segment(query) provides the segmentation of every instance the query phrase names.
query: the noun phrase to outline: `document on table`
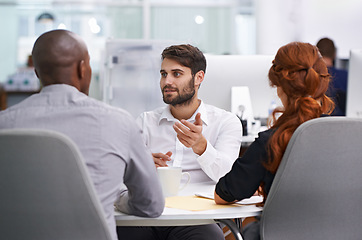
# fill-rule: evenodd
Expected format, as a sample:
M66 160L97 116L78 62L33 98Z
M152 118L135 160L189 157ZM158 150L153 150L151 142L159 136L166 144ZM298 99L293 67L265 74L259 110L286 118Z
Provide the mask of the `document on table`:
M206 198L202 198L195 196L175 196L173 197L167 197L165 202L165 206L169 208L174 208L192 211L201 211L217 209L225 208L238 207L238 206L234 204L226 205L218 205L211 199Z
M235 202L235 204L246 205L251 205L261 203L263 201L263 197L261 196L252 196L252 197L241 200L242 201ZM213 199L214 199L214 195L209 193L196 193L195 195L202 198Z

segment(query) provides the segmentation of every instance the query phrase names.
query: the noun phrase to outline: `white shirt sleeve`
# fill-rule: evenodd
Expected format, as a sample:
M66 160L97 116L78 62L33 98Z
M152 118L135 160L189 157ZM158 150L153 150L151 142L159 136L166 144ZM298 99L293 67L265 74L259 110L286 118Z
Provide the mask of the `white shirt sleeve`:
M232 165L239 155L242 135L242 129L240 120L235 116L231 114L228 114L223 121L219 123L220 125L220 130L219 130L216 142L213 144L211 144L208 139L207 143L207 147L204 153L200 156L197 159L202 169L210 178L216 182L227 173L231 170Z

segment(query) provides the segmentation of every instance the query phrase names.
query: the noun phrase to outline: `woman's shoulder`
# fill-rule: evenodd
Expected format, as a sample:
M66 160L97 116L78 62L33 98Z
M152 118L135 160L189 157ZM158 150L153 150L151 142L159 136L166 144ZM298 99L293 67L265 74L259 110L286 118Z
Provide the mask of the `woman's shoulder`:
M272 136L275 131L275 129L271 128L269 129L268 129L264 131L258 133L258 137L255 139L262 142L267 142L271 136Z

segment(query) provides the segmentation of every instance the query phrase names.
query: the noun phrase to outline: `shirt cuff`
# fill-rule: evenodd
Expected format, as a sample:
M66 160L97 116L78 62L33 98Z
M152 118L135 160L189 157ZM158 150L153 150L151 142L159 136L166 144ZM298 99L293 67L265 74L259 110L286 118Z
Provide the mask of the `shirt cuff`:
M201 166L207 166L211 165L210 163L214 162L210 160L215 159L216 159L217 153L216 149L210 144L208 140L207 139L207 144L206 149L203 154L198 157L197 160Z
M219 178L219 176L217 176L217 171L218 173L219 169L213 169L213 166L215 166L215 162L217 157L217 151L207 140L207 146L205 151L202 155L197 158L198 163L200 164L201 168L208 176L210 178L214 181L217 182Z

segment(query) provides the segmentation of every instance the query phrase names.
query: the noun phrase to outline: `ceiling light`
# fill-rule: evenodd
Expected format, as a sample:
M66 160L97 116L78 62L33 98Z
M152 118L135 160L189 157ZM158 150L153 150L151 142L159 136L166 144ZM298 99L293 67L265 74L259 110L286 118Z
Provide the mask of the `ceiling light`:
M201 16L199 15L195 17L195 22L198 24L202 24L204 22L204 18Z

